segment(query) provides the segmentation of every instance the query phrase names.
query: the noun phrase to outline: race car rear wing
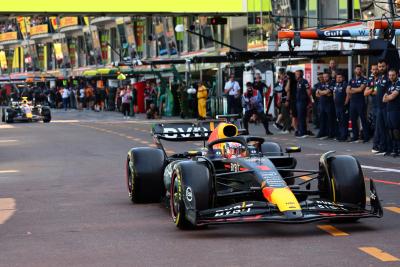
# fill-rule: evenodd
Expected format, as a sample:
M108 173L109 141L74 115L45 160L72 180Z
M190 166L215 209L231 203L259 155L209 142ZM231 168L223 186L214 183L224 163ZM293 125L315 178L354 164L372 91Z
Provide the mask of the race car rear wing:
M177 123L157 124L153 125L152 132L153 136L161 140L165 140L174 142L185 141L207 141L209 137L213 130L217 127L220 122L225 122L221 120L213 120L211 121L205 121L197 123L185 123L187 122Z

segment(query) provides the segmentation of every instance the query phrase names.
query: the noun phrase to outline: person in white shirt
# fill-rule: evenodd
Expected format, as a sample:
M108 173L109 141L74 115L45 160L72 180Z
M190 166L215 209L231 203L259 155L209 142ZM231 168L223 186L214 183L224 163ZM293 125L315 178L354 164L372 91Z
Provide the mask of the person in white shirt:
M240 114L241 112L241 89L239 84L235 79L234 75L232 73L229 80L225 83L224 92L227 96L227 100L228 106L227 113L230 114Z
M70 102L70 92L68 88L63 88L61 93L62 95L62 100L64 109L67 110L68 107Z

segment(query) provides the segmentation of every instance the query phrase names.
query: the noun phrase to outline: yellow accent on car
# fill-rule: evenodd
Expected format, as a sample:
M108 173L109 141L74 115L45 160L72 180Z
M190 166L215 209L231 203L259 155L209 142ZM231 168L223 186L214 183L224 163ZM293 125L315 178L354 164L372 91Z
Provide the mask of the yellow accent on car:
M277 205L278 208L280 212L290 211L297 210L301 210L301 208L298 202L298 201L292 191L287 187L283 188L274 188L274 189L271 195L270 200L271 203Z

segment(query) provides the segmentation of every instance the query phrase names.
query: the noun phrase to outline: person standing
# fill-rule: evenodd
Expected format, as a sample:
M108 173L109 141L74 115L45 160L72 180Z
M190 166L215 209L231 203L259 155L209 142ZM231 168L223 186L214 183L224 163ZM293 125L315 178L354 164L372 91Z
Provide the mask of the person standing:
M376 117L376 123L375 134L374 139L377 138L377 146L378 150L377 155L390 155L391 141L389 135L387 117L387 103L383 103L383 97L386 93L388 88L389 80L387 72L387 64L385 60L380 60L378 63L379 78L377 82L376 90L377 90L376 98L377 102Z
M240 94L241 89L239 84L236 80L235 82L235 77L232 73L229 80L225 83L224 92L227 96L227 102L228 106L227 113L230 114L240 114L240 108L241 104L240 102L240 98L241 92Z
M207 113L206 107L206 103L208 95L208 91L203 81L200 81L199 84L197 92L198 108L198 117L201 121L202 120L206 119Z
M296 102L297 116L298 129L295 135L298 137L304 138L308 136L307 133L307 108L310 100L311 92L310 86L307 80L303 78L304 74L302 70L297 70L295 73L297 84Z
M153 103L156 105L157 98L157 94L154 87L154 83L147 82L146 85L146 87L144 91L145 104L145 108L146 110L150 108L150 104Z
M315 84L312 93L313 99L315 100L313 104L313 108L312 112L313 116L313 122L316 130L320 128L320 119L319 121L320 115L320 103L319 105L320 100L319 99L316 95L317 90L320 89L323 82L323 73L321 72L320 71L317 75L318 82Z
M391 140L392 146L391 151L393 157L398 157L400 152L400 82L398 78L397 71L392 68L389 72L389 81L387 93L384 95L383 100L384 103L387 103L387 118L389 133Z
M262 98L259 92L259 91L254 88L252 83L248 82L246 85L247 89L247 91L242 97L243 106L245 107L245 113L243 119L244 128L246 129L247 133L249 133L249 124L250 118L254 115L256 115L261 121L265 129L266 135L273 135L273 133L269 131L268 121L264 112L263 104L262 102Z
M296 100L297 92L297 82L295 73L288 71L287 74L289 81L289 91L285 91L287 92L287 99L286 101L290 111L291 121L292 119L291 125L292 125L291 129L292 129L296 132L298 131L297 112L297 98Z
M323 73L323 82L319 88L316 92L316 97L320 99L320 131L316 138L326 139L328 138L333 139L335 136L335 115L333 95L333 85L331 79L330 73Z
M358 119L360 119L363 130L363 135L364 143L369 142L369 128L366 115L366 105L364 95L364 91L366 87L367 82L366 78L362 76L362 65L357 65L354 70L355 78L351 79L347 88L346 92L350 97L350 115L352 123L352 129L353 137L350 141L355 142L359 140L359 130Z
M288 76L285 72L285 69L281 68L278 73L279 85L282 88L281 93L279 105L280 105L280 113L277 120L276 119L275 126L276 128L281 129L280 133L284 134L288 134L291 130L291 124L290 111L289 102L287 99L287 97L290 91L290 81ZM278 124L282 121L282 125Z
M70 92L68 88L67 87L63 87L65 88L62 88L62 93L61 91L62 99L63 107L66 112L69 106L70 100Z
M260 73L256 73L255 78L255 80L253 84L254 89L258 90L262 98L262 102L264 106L264 97L270 97L265 95L265 94L267 90L267 86L266 85L262 80L261 74Z
M166 90L164 86L163 85L159 79L157 82L156 90L157 96L157 101L156 106L158 107L159 111L159 115L162 116L163 114L162 110L163 111L164 110L163 107L165 103L166 98L165 93L166 95Z
M337 139L340 143L341 142L347 141L348 135L348 127L349 117L348 110L349 98L346 92L347 84L344 80L344 76L340 71L336 75L336 82L334 86L334 101L335 105L336 119L338 124Z
M124 118L124 119L128 119L128 117L130 114L130 105L132 97L132 92L129 87L125 87L127 88L122 89L120 93L121 101L121 107Z
M368 81L368 83L367 87L364 92L364 96L367 97L369 106L371 107L367 108L369 114L373 115L372 116L372 124L371 126L375 129L370 131L372 132L373 130L374 134L373 141L372 153L378 153L379 151L379 141L376 126L376 119L378 106L377 101L377 95L378 91L377 88L380 80L378 66L377 64L372 64L371 67L371 75Z

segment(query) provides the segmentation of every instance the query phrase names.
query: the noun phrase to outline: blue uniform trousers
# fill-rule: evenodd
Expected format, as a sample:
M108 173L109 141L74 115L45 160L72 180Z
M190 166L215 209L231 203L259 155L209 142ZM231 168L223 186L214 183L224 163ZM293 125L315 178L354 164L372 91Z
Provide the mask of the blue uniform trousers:
M358 140L359 138L359 130L358 119L360 119L362 127L363 127L363 136L364 141L368 141L369 139L369 128L367 120L366 111L366 104L363 102L357 103L359 102L351 102L350 105L350 115L352 123L352 126L353 140Z
M376 144L376 146L379 150L380 151L385 152L389 152L389 148L391 147L391 141L389 137L388 125L386 108L378 108L377 110L376 117L374 141L374 147Z
M307 117L307 104L306 102L298 101L296 104L297 111L298 129L298 134L301 136L306 135L307 131L306 121Z
M322 137L327 136L330 138L334 138L335 136L335 109L333 104L327 104L329 105L321 106L320 111L320 130L318 136L318 137Z
M336 106L336 117L338 124L337 140L347 140L348 136L348 129L349 119L349 115L344 106Z

